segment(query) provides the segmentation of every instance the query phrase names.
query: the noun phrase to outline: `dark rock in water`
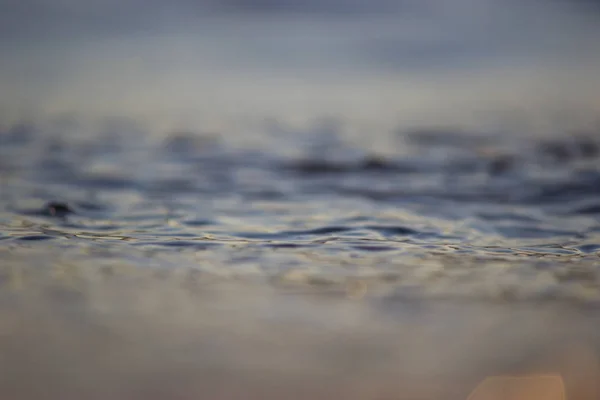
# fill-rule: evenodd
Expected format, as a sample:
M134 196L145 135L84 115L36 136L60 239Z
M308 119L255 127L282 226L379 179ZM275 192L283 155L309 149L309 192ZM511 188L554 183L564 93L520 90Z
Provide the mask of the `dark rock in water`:
M43 211L44 213L54 217L64 217L70 214L74 214L74 211L68 204L60 202L50 202L45 205Z

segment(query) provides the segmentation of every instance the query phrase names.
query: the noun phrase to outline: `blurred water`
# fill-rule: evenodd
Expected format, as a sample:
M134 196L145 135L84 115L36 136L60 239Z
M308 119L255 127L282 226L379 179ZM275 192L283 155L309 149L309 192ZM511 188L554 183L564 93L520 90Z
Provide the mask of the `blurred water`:
M13 126L3 133L2 158L1 246L11 251L39 247L60 248L63 254L75 257L99 250L125 255L140 254L139 265L146 265L146 256L220 275L324 283L335 286L355 276L402 296L454 296L483 297L512 296L529 299L577 299L585 302L598 300L597 272L600 231L599 219L600 145L595 131L544 138L518 139L464 132L427 130L398 133L385 153L372 152L343 138L336 125L325 120L310 132L276 136L255 146L230 144L216 136L177 131L160 139L129 129L127 136L116 131L87 136L43 133L32 126Z
M600 175L598 8L595 2L521 1L411 1L342 2L176 1L171 5L137 2L30 2L29 8L9 1L0 23L0 87L0 394L13 398L379 398L463 399L487 375L550 371L565 376L570 399L597 398L597 309L600 299Z
M561 130L554 125L594 122L600 105L597 71L600 66L598 35L598 8L589 1L567 2L556 0L458 0L450 6L445 0L382 0L366 3L345 0L311 1L296 5L289 1L198 1L178 0L165 5L129 0L117 3L94 0L84 2L31 0L15 2L8 0L1 18L0 50L5 56L0 61L0 118L6 123L61 116L100 118L125 116L155 126L217 130L244 137L250 126L269 118L305 128L321 116L343 119L356 130L390 131L401 125L483 123L502 130Z

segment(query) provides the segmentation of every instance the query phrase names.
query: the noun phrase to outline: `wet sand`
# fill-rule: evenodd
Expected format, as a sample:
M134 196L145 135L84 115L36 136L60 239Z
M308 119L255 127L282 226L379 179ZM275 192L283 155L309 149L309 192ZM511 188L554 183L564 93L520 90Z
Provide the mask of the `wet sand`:
M279 288L264 283L232 280L162 278L152 274L143 279L109 274L91 281L62 275L51 278L17 278L4 274L0 305L0 398L13 399L314 399L466 399L479 382L490 376L560 375L564 378L568 399L582 400L598 398L598 312L575 304L416 300L369 296L349 297L347 293L298 287Z

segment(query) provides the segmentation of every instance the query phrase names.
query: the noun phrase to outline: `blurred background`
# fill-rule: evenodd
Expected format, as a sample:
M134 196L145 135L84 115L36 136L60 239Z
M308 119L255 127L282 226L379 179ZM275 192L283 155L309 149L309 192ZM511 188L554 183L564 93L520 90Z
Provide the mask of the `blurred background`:
M599 107L599 63L598 24L600 5L593 0L476 0L378 0L366 2L355 0L297 1L279 0L213 0L137 1L3 0L0 24L0 89L0 118L5 124L24 119L126 117L159 129L174 126L241 133L271 117L294 127L304 126L320 116L348 121L349 130L390 130L407 124L485 124L495 129L547 129L548 125L588 124L596 119Z

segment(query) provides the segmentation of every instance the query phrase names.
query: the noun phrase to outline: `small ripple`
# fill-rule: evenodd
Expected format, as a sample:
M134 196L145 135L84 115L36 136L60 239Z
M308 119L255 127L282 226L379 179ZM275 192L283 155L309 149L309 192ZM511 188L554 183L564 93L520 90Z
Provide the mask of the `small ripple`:
M216 225L216 221L208 219L192 219L190 220L185 220L181 221L181 224L185 226L192 227L202 227L207 226Z
M220 246L220 244L212 242L211 243L195 241L176 240L174 241L167 241L149 242L137 243L137 244L146 246L147 245L153 245L165 247L178 248L183 248L197 250L207 250L207 249Z
M89 201L78 201L74 203L78 209L81 209L82 211L99 212L104 212L109 211L109 207L106 205Z
M44 241L56 239L56 237L55 236L43 235L27 235L29 236L24 236L16 238L16 240L21 241Z
M299 235L327 235L331 234L347 232L355 229L351 227L339 226L327 226L323 227L309 230L299 231L288 231L281 233L284 235L298 236Z
M80 188L100 190L109 190L113 191L124 190L130 190L141 189L140 183L135 179L118 175L92 173L80 175L68 183L70 183Z
M599 215L600 213L600 204L594 204L592 205L584 206L573 211L574 214L593 215Z
M358 250L369 252L381 252L392 251L396 251L399 249L398 248L390 246L382 245L353 245L352 248Z
M489 212L482 212L477 214L478 217L484 220L489 221L513 221L521 223L524 222L536 223L541 222L540 219L529 215L506 212L495 213Z
M600 251L600 244L584 244L586 245L575 246L574 248L578 250L583 253L588 254L599 253Z
M539 193L534 200L539 202L556 201L562 201L570 199L583 198L590 196L596 197L600 192L600 171L594 170L589 170L585 171L579 171L571 176L568 181L556 182L540 186Z
M554 246L550 246L528 247L519 247L514 249L514 250L527 253L534 254L544 255L548 254L555 255L568 255L566 256L574 255L578 255L579 253L578 251L564 248L560 246Z
M369 156L357 162L338 162L323 160L312 159L299 161L293 163L285 164L283 168L304 175L320 175L376 172L379 173L388 173L392 172L399 173L410 173L419 171L415 167L391 161L379 156Z
M574 231L550 229L546 229L537 227L496 227L497 232L507 238L536 239L559 237L581 237L581 233Z
M413 236L422 233L416 230L407 227L401 226L383 226L369 225L364 228L375 231L385 236Z
M187 192L194 192L200 190L192 177L180 177L176 178L167 178L159 179L152 181L150 185L145 189L150 191L160 193Z
M276 249L295 249L313 247L313 245L311 244L288 243L268 243L263 245L266 247Z

